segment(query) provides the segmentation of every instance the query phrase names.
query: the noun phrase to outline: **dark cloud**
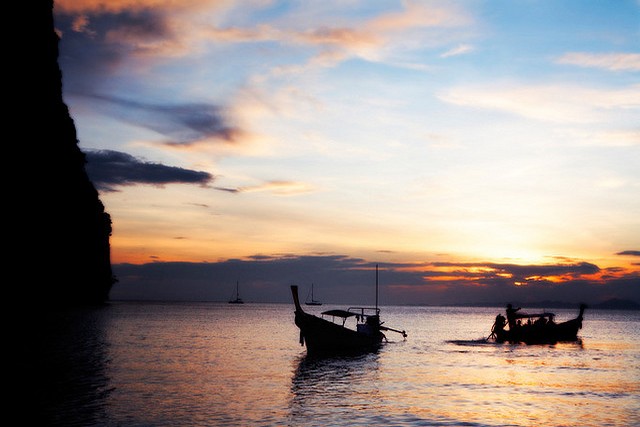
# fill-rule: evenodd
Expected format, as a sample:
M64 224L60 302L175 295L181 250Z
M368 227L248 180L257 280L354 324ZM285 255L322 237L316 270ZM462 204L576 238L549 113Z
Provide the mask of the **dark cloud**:
M118 110L109 109L107 113L112 115L123 121L152 130L167 137L166 145L179 146L185 146L202 140L215 139L222 140L226 142L234 142L242 134L241 130L229 124L222 108L215 105L202 103L166 104L156 104L146 103L115 97L94 94L89 96L97 100L118 105Z
M640 256L640 250L627 250L623 251L616 253L616 255L625 255L636 256Z
M223 187L215 187L216 189L217 190L234 194L237 194L241 192L241 190L237 188Z
M587 262L554 264L548 265L526 265L508 264L486 263L445 263L441 262L431 264L437 267L453 267L465 269L481 269L482 273L471 273L471 276L480 274L487 275L491 277L498 276L507 276L511 277L516 281L524 281L539 277L560 276L567 276L576 277L598 273L600 270L598 266Z
M124 58L145 57L147 48L156 56L156 48L170 46L174 38L161 15L152 10L141 10L134 13L99 13L86 16L83 25L78 25L78 16L58 12L55 16L56 27L61 35L59 63L62 71L65 96L89 97L119 106L118 113L113 109L106 108L102 111L126 122L149 129L167 137L167 145L186 145L211 138L230 143L235 142L243 132L230 124L221 106L203 103L163 104L144 103L122 98L104 96L99 94L114 90L112 85L130 76L117 74L132 72L122 67ZM128 89L140 93L158 88L141 87Z
M172 35L166 23L163 15L152 10L140 10L135 13L126 12L118 13L102 13L83 15L81 24L77 15L65 14L54 7L55 26L61 36L59 63L63 72L65 91L77 93L92 93L106 81L106 77L113 75L118 71L124 58L137 54L143 55L146 49L157 41L171 39Z
M235 291L235 282L239 281L243 300L260 302L291 302L290 285L299 285L303 298L313 282L317 298L327 303L350 305L375 304L375 263L342 255L322 255L305 256L289 255L268 256L259 255L246 259L234 259L213 263L151 262L143 265L117 264L113 268L119 280L111 294L112 299L199 300L226 301ZM591 304L613 298L626 299L640 302L640 273L608 268L604 275L595 279L583 276L601 272L597 266L583 261L571 264L518 266L511 264L479 263L429 263L417 264L395 263L380 263L379 296L381 305L406 304L422 305L487 304L501 305L509 301L527 302L562 301L573 304L584 302ZM536 277L529 280L520 279L526 277Z
M87 163L86 168L91 180L98 190L105 192L117 191L116 187L143 184L160 186L168 184L194 184L205 186L211 183L215 179L212 175L206 172L189 170L182 168L163 165L158 163L146 162L126 153L109 150L86 150Z
M246 260L232 259L215 263L155 262L141 265L123 264L114 264L114 271L118 278L118 286L112 290L112 299L203 300L227 300L235 290L236 280L240 283L241 295L248 301L282 302L290 300L290 285L299 284L302 291L313 282L319 284L318 293L326 298L330 298L334 301L375 302L375 265L362 260L338 255L314 256L297 256L291 255L269 256L257 255ZM338 289L341 295L335 294Z

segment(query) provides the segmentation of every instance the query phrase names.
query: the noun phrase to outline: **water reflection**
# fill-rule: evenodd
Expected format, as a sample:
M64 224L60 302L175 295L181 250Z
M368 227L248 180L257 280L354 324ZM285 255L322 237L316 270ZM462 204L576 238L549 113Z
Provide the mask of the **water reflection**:
M500 348L515 349L519 347L542 348L569 348L584 349L583 339L579 338L574 341L559 341L552 343L537 343L531 344L502 342L504 343L497 342L493 340L482 338L483 339L467 340L446 340L445 343L463 347L487 347Z
M105 339L103 316L108 307L76 309L48 313L32 334L23 336L30 353L22 362L29 361L26 368L32 383L27 383L28 392L33 395L37 406L42 410L37 412L42 425L56 426L93 425L98 424L105 419L105 402L110 392L108 377L106 373L108 344Z
M361 355L328 357L310 357L303 355L298 358L291 385L292 396L291 409L291 416L299 425L322 424L322 419L329 423L338 419L346 419L336 415L342 413L345 417L350 412L372 407L372 402L379 400L379 354L375 352Z
M591 320L585 329L583 343L558 343L554 345L519 345L488 343L484 338L486 312L467 309L452 317L451 310L402 308L397 310L412 328L411 340L386 344L379 352L353 357L309 358L298 346L296 325L281 321L292 315L289 306L230 307L225 304L153 304L115 303L103 309L47 315L36 330L23 328L25 357L17 368L28 377L18 395L37 408L38 417L27 411L21 416L37 425L68 426L82 425L127 426L307 426L472 425L479 426L514 425L521 426L544 425L625 426L638 425L639 373L638 314Z

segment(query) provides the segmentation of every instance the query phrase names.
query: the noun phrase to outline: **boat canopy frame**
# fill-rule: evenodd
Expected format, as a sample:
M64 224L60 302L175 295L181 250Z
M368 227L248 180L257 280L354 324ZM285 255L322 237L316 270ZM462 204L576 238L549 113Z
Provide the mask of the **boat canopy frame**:
M551 320L555 319L555 314L553 313L548 312L545 312L541 313L536 313L532 314L524 313L516 313L514 316L515 319L530 318L539 318L548 317L550 321Z
M351 317L356 317L357 322L365 322L368 317L379 317L380 309L376 307L350 307L346 310L338 309L334 309L321 312L321 315L326 316L332 316L335 322L335 317L342 318L342 324L344 325L347 319Z

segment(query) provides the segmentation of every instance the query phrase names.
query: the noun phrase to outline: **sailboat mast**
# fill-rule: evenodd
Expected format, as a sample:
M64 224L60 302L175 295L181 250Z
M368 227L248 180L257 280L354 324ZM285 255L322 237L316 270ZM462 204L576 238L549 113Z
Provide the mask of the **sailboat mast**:
M376 264L376 285L375 304L376 312L377 314L378 304L378 264Z

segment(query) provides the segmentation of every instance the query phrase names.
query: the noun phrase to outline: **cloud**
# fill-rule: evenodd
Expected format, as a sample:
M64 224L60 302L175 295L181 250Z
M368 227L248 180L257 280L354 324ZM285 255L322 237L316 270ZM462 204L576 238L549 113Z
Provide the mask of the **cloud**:
M306 255L281 254L272 256L258 255L244 259L233 259L210 263L166 262L156 261L140 265L116 264L113 269L119 280L112 292L111 299L166 299L227 300L234 290L236 281L240 282L244 299L248 301L273 302L291 302L290 285L298 284L302 292L314 282L317 297L327 303L344 304L374 304L376 263L343 255L328 254ZM578 261L544 265L527 265L484 263L379 263L380 300L383 305L400 304L436 305L478 303L501 305L509 301L527 303L553 301L598 303L611 298L627 299L640 302L639 272L627 270L621 267L602 270L596 265L588 262Z
M599 68L611 71L640 71L640 54L634 53L588 53L573 52L565 54L557 59L556 62L562 64L574 65L582 67Z
M86 168L91 180L98 190L105 192L117 191L116 187L143 184L162 186L168 184L194 184L206 186L214 180L213 176L206 172L196 171L149 162L138 159L126 153L109 150L86 150L87 161Z
M75 14L86 13L119 13L125 11L138 12L154 8L167 8L171 7L176 8L189 9L197 8L202 5L210 4L210 1L202 0L182 0L179 2L168 0L56 0L55 5L56 11Z
M65 54L59 57L59 63L64 72L65 82L65 92L81 93L94 90L109 81L110 77L129 64L128 72L141 72L143 68L141 59L147 59L154 55L160 57L186 53L188 47L181 43L180 39L162 13L149 9L137 12L104 13L104 10L90 11L95 14L68 14L64 11L55 14L55 25L63 46Z
M588 146L615 147L630 147L640 145L640 130L619 130L597 131L592 131L581 128L576 128L572 129L562 129L555 131L558 136L567 141L574 141L577 145Z
M471 45L465 44L461 44L451 49L440 55L440 57L445 58L453 56L456 56L468 53L472 51L473 51L473 47Z
M436 27L456 27L470 24L471 19L465 12L449 3L445 2L431 2L429 5L419 1L407 1L403 3L403 10L396 12L392 12L378 16L367 22L366 27L376 32L395 32L399 31L403 32L409 29L415 28Z
M108 103L115 104L120 108L116 110L109 109L108 113L119 119L144 128L152 130L168 138L165 144L172 146L188 146L197 142L214 140L229 143L235 143L245 132L229 124L223 109L216 105L202 103L160 104L145 103L122 98L99 95L92 95L91 97Z
M489 278L506 278L511 280L513 284L521 285L538 281L555 282L559 282L570 278L572 279L579 278L585 275L593 275L601 271L596 265L586 262L543 265L528 265L483 263L433 263L432 266L440 268L445 267L454 271L447 271L444 275L459 274L466 277L485 280Z
M571 85L503 85L496 84L479 86L460 86L451 88L438 95L439 99L450 104L483 109L501 111L538 120L561 123L588 123L596 121L602 121L610 114L620 111L640 108L640 85L632 85L619 89L594 89Z
M251 186L245 186L236 188L216 187L216 189L232 193L242 193L265 192L269 192L278 195L288 196L302 194L310 192L314 190L308 185L300 182L275 180L273 181L269 181L259 185Z
M627 250L623 251L616 253L616 255L622 255L639 256L640 258L640 250Z
M69 56L60 60L65 73L72 74L75 86L94 87L101 83L97 73L107 75L125 66L124 61L127 57L127 70L138 72L146 66L145 61L202 53L213 46L235 43L275 42L281 45L308 48L308 52L298 52L291 57L293 61L306 60L306 66L327 67L355 57L378 61L402 51L418 49L450 42L448 36L428 30L468 25L472 21L468 14L458 7L444 2L426 4L414 1L402 2L402 9L379 14L362 21L336 22L334 14L327 13L325 7L314 16L314 23L300 31L300 19L305 19L306 10L292 6L272 21L256 25L251 23L254 14L259 14L264 19L262 3L209 2L196 0L183 2L157 1L63 1L55 9L56 25ZM231 18L239 8L243 11L243 26L233 25ZM301 63L296 67L282 65L281 69L300 70ZM88 69L95 73L84 73Z
M309 29L302 31L297 30L298 19L294 11L290 11L289 22L286 17L275 25L263 24L253 27L233 27L211 26L205 30L212 39L228 42L273 41L279 41L286 44L299 44L333 46L356 50L361 47L379 45L383 43L395 34L402 34L407 31L437 27L455 27L467 25L471 22L470 17L460 9L449 5L439 5L408 1L403 3L401 10L383 13L366 20L349 24L336 24L334 15L318 14L314 16L315 26L309 25Z

